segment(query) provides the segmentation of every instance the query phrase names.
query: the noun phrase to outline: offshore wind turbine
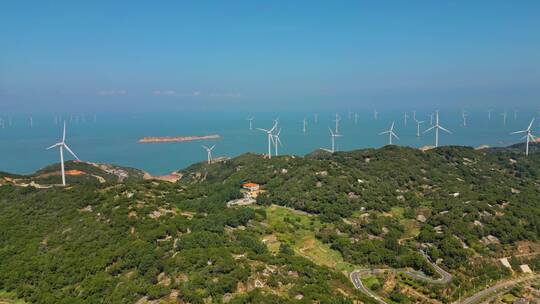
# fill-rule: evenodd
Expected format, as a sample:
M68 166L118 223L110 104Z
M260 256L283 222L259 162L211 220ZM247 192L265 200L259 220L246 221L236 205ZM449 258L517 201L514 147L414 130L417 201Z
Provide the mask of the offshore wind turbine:
M250 117L250 118L245 119L249 121L249 130L253 130L253 121L254 117Z
M394 137L399 140L399 137L395 134L393 130L394 130L395 121L393 121L389 130L379 133L379 135L389 134L389 144L392 145L392 138Z
M303 120L303 133L306 134L307 130L307 120L305 117Z
M30 127L33 128L33 119L30 115L29 121L30 123Z
M256 129L267 133L268 141L268 157L270 160L271 156L271 145L274 140L272 132L276 129L277 125L277 120L275 120L274 123L273 127L270 129L269 130L261 128L258 128Z
M404 114L404 124L405 128L407 125L407 121L409 116L408 115L406 111Z
M463 126L466 127L467 125L467 113L465 111L462 111L461 115L462 113Z
M274 140L275 152L275 156L278 156L278 146L282 144L279 136L281 131L281 127L274 136L273 134Z
M417 125L417 132L416 136L419 137L420 137L420 126L423 122L424 124L424 121L419 121L415 119L415 121Z
M378 113L376 109L375 108L373 112L374 118L374 120L378 120Z
M215 145L214 145L210 147L203 145L202 146L207 152L207 163L210 164L211 164L212 160L213 160L212 155L212 151L215 147Z
M503 117L503 125L506 125L507 115L507 111L505 111L502 113L501 114Z
M315 113L314 116L314 123L318 123L318 113Z
M354 114L354 123L357 124L358 122L358 114L356 111Z
M493 110L491 109L489 109L487 110L488 114L488 120L491 120L491 115Z
M433 129L435 129L435 147L438 147L439 143L439 129L451 134L451 132L443 127L439 124L439 113L440 112L436 111L436 120L435 125L424 131L424 133L428 132Z
M413 115L413 120L417 121L415 120L417 120L416 115L416 110L414 110L412 111Z
M335 132L336 134L339 133L339 126L340 118L338 113L336 113L335 118L335 120L333 120L335 123Z
M533 118L530 123L527 129L519 131L513 132L510 134L515 134L526 133L526 135L521 139L526 139L526 156L528 156L529 152L529 145L530 141L536 141L535 137L532 135L531 130L533 123L535 119Z
M61 174L62 176L62 185L65 186L66 184L65 170L64 163L64 155L63 150L64 148L70 153L78 160L80 160L77 156L69 147L65 142L66 134L66 124L64 120L64 122L63 133L61 142L59 142L47 148L47 150L57 147L59 147L60 153Z
M518 119L517 118L517 116L518 110L513 110L514 116L514 120Z

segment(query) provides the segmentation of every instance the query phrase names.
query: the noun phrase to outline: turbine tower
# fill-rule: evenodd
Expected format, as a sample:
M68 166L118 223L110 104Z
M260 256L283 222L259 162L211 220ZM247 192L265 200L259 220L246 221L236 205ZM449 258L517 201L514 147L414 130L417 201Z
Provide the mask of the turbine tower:
M64 148L78 160L80 160L77 156L69 147L65 142L66 134L66 124L64 120L63 134L62 137L62 141L55 144L47 148L47 150L57 147L59 147L60 153L61 174L62 176L62 186L66 186L65 168L64 165L64 155L63 150Z
M307 130L307 120L305 117L303 120L303 133L306 134Z
M462 113L463 127L466 127L467 125L467 113L464 111L462 111Z
M245 119L249 121L249 130L253 130L253 126L252 122L253 124L253 120L254 118L253 117Z
M443 127L439 124L439 113L440 112L436 111L436 120L435 125L424 131L424 133L431 131L433 129L435 129L435 147L438 147L439 143L439 129L451 134L451 132Z
M521 139L526 139L526 156L528 156L529 152L529 145L530 141L536 141L535 137L532 135L531 130L533 123L535 119L533 118L530 123L527 129L520 131L513 132L510 134L515 134L526 133L526 135Z
M420 126L423 122L424 124L424 121L419 121L415 119L415 121L417 125L417 132L416 136L419 137L420 137Z
M392 145L392 138L394 137L399 140L399 137L395 134L393 130L394 130L395 121L393 121L389 130L379 133L379 135L389 134L389 144Z
M354 114L354 120L355 126L358 122L358 114L356 111Z
M503 117L503 123L504 127L506 125L507 115L507 111L505 111L502 113L501 114Z
M278 156L278 146L282 145L281 141L279 136L281 131L281 127L274 136L273 134L274 139L275 155L276 156Z
M270 160L271 156L271 145L274 140L272 132L276 129L277 125L277 121L274 121L274 123L273 127L269 130L258 128L256 129L267 133L268 141L268 157Z
M373 112L374 118L374 120L378 120L378 113L376 109L375 108Z
M204 145L201 146L207 151L207 163L210 164L211 164L213 159L212 156L212 151L215 147L215 145L211 146L213 147L208 147Z
M490 110L487 110L488 114L488 120L491 120L491 115L493 110L492 109L488 109Z

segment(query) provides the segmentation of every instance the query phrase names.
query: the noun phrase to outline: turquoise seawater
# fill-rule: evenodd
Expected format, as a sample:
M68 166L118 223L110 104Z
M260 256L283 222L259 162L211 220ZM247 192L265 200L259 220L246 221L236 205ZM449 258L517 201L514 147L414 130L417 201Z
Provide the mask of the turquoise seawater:
M256 130L250 131L247 117L254 116L253 127L270 128L275 118L279 118L279 125L282 129L280 154L304 155L318 148L330 148L331 142L328 127L334 128L334 112L318 112L318 123L314 122L314 113L287 112L283 113L221 113L213 112L173 113L169 112L144 114L97 114L95 122L93 114L77 115L71 119L66 114L67 128L67 143L82 160L109 163L139 168L154 174L165 174L197 162L206 160L207 155L201 144L216 144L213 157L226 156L233 157L246 152L264 153L268 150L266 134ZM7 116L1 116L6 121L5 128L0 128L0 171L19 173L29 173L59 160L58 150L44 150L49 146L59 141L62 127L60 123L56 125L52 114L33 115L33 128L29 122L29 115L18 114L11 116L11 127ZM520 136L509 134L513 131L525 129L532 116L520 112L515 120L512 112L508 113L507 124L503 126L501 112L493 112L491 121L486 111L470 111L468 117L468 125L464 127L459 109L440 112L441 125L452 131L452 135L441 132L440 145L497 146L506 146L520 141ZM434 144L434 133L421 134L420 138L416 137L416 125L410 118L406 127L403 121L403 111L379 111L379 118L375 121L372 111L360 111L356 125L353 114L341 111L340 133L344 136L337 139L338 150L349 150L371 147L381 147L388 143L388 137L377 134L389 128L392 121L396 121L395 132L400 138L394 144L415 147ZM221 140L204 142L200 141L176 143L138 144L137 139L146 136L182 136L217 134L222 136ZM422 126L422 130L429 127L429 111L417 111L417 118L427 121ZM307 118L307 134L302 133L302 119ZM535 133L538 129L538 120L532 129Z

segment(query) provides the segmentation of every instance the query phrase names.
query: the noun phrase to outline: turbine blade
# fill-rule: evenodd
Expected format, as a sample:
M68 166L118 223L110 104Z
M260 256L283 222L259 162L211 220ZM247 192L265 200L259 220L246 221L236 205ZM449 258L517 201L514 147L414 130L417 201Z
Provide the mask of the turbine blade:
M438 127L442 130L450 134L452 134L452 132L439 125Z
M66 134L66 123L64 120L63 133L62 142L65 142Z
M380 133L379 134L379 135L383 135L388 133L391 131L384 131Z
M533 118L530 123L527 129L528 130L530 130L532 126L535 119Z
M422 133L424 133L428 132L435 128L437 126L433 126L427 129Z
M511 134L518 134L527 132L529 130L520 130L522 131L518 131L510 133Z
M400 138L393 132L391 132L391 135L395 137L395 138L399 140Z
M261 128L255 128L258 130L269 133L270 131L271 133L271 131Z
M76 154L64 143L63 145L66 149L66 150L72 154L76 159L80 161L80 160Z
M61 145L61 143L57 143L45 149L48 150L54 148L60 145Z

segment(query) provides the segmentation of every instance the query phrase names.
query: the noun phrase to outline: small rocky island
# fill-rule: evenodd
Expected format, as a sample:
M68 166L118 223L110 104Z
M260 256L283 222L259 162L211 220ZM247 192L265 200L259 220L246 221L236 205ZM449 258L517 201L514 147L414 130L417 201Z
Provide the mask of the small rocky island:
M216 140L221 138L220 135L214 134L215 135L197 136L190 136L168 137L145 137L139 140L138 143L153 143L174 142L184 142L188 141L207 140Z

